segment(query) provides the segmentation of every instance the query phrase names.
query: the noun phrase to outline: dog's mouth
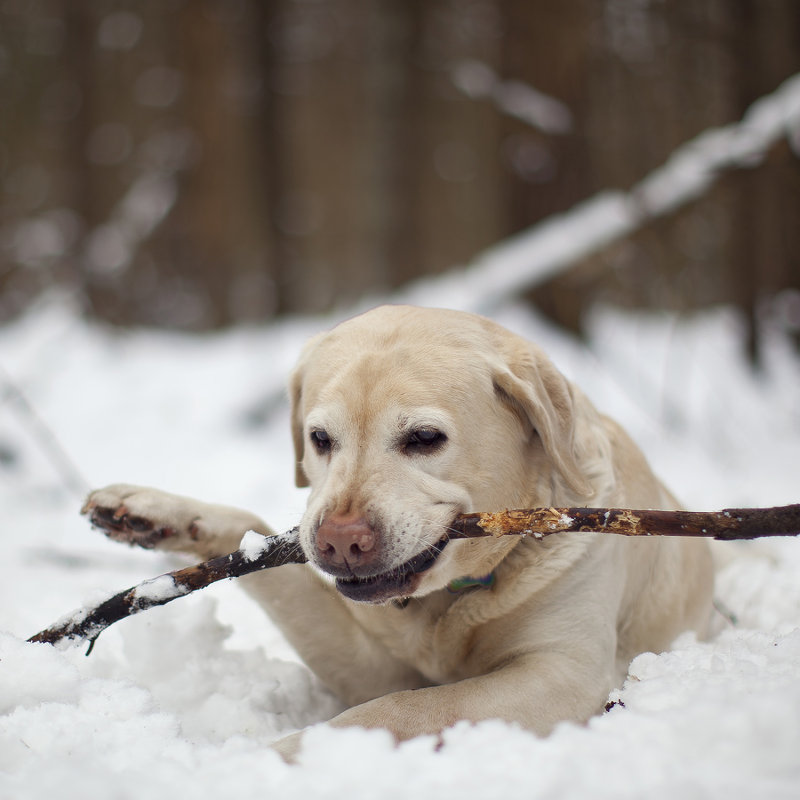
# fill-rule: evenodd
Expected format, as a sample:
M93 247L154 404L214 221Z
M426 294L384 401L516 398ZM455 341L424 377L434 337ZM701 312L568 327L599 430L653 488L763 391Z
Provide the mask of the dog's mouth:
M349 599L360 602L379 603L398 598L407 598L417 589L421 575L432 567L448 543L448 538L444 537L434 545L426 549L399 566L387 572L367 577L338 577L335 584L338 591Z

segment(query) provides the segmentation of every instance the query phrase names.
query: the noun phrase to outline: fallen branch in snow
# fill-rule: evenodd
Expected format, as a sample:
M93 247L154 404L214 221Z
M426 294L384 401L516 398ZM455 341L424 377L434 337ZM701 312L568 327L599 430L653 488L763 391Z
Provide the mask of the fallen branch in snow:
M750 539L769 536L800 536L800 504L769 508L729 509L717 512L700 512L620 509L616 508L545 508L459 515L449 530L449 537L453 539L511 535L539 538L556 533L573 532L609 533L630 536L682 536L707 537L722 540ZM28 641L56 644L66 640L90 642L87 656L101 632L116 621L193 592L222 579L233 578L276 566L305 563L306 558L299 544L298 528L277 536L265 537L251 532L245 535L238 551L148 580L118 594L91 609L81 609L32 637Z
M635 233L651 220L672 212L703 196L726 171L756 167L774 143L784 137L792 138L800 123L800 77L800 72L786 80L772 92L753 103L738 122L707 130L678 147L662 165L653 170L628 191L604 190L579 203L566 212L543 219L531 228L507 239L483 252L469 266L417 281L396 295L396 302L427 305L432 297L448 297L449 306L485 313L500 301L531 289L580 262L594 253ZM470 80L476 81L474 68Z

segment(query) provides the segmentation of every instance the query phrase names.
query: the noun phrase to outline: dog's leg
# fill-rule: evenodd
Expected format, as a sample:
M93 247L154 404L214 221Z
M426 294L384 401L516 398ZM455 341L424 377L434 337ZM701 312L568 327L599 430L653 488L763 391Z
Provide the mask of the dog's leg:
M594 558L585 558L560 578L536 593L515 609L516 622L512 627L507 616L482 624L481 637L472 653L474 675L446 684L393 692L348 709L329 722L336 727L386 728L400 741L423 735L437 735L460 720L476 722L495 718L517 723L539 735L547 735L560 721L584 722L602 710L612 688L622 680L616 664L616 619L619 602L619 576ZM289 761L296 755L303 733L287 737L274 746ZM567 606L574 612L568 615L556 613Z
M205 559L213 558L236 550L244 533L250 529L268 536L274 534L257 515L231 507L211 504L151 488L124 484L115 484L90 493L82 511L89 516L90 522L114 540L146 548L179 552Z
M493 672L449 684L389 694L345 711L330 722L335 726L386 727L401 741L424 734L436 734L461 720L476 722L496 718L518 723L540 735L546 735L561 720L585 721L602 709L613 686L611 680L599 680L593 665L581 662L580 654L546 653L522 654Z
M538 653L522 655L493 672L449 684L391 693L347 710L329 721L335 727L385 728L389 730L398 742L424 735L437 735L461 720L476 722L493 719L515 722L541 736L549 734L558 722L567 720L582 723L601 711L613 686L610 681L600 681L591 666L581 665L574 655ZM304 731L279 739L272 745L286 761L294 761L300 748Z
M245 576L238 583L261 604L304 661L333 692L348 704L359 703L399 689L416 688L426 683L419 673L395 659L357 623L342 596L307 565L291 564ZM212 504L146 487L118 484L92 492L83 508L93 524L115 540L144 547L186 553L205 560L237 550L242 534L249 530L272 536L268 526L254 514L234 508Z

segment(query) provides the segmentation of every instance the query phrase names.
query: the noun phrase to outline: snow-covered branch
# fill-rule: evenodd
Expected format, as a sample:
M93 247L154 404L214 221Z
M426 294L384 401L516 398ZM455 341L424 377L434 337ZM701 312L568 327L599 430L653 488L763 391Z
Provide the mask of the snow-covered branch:
M487 311L505 298L534 287L612 243L628 236L645 226L648 221L676 210L702 196L724 171L757 166L772 145L784 135L794 142L800 129L800 78L799 74L787 80L775 91L752 104L739 122L707 130L678 148L667 161L627 191L603 191L562 214L551 217L485 251L468 267L414 283L397 297L402 302L426 304L431 297L447 298L448 305L475 311Z
M572 115L568 107L562 102L520 81L512 80L501 80L491 67L482 62L468 59L457 62L451 72L451 79L456 87L472 99L489 99L498 110L548 134L566 134L572 130Z
M800 73L784 82L775 92L760 99L750 106L740 122L707 130L677 149L663 166L657 169L633 187L629 195L637 213L644 219L656 217L669 212L701 196L715 181L720 174L731 169L754 167L760 164L771 145L784 136L792 140L800 128Z
M149 170L136 180L114 209L109 220L91 233L86 250L87 265L97 274L116 274L125 270L133 261L138 248L164 219L172 208L177 198L177 183L173 173Z

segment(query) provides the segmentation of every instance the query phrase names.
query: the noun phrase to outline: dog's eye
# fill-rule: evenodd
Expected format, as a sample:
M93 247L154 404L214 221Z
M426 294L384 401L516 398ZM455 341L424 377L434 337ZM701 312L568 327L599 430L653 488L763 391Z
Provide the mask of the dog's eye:
M313 445L314 445L318 452L323 453L330 451L332 444L329 434L325 431L320 429L310 431L310 438Z
M442 432L434 428L421 428L412 431L406 440L405 445L406 452L415 453L431 453L441 448L447 440L447 436Z

